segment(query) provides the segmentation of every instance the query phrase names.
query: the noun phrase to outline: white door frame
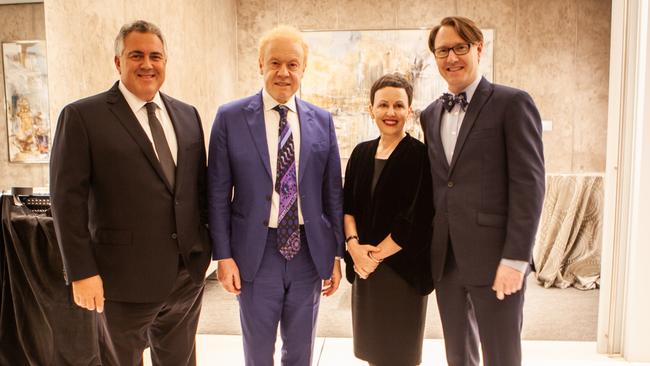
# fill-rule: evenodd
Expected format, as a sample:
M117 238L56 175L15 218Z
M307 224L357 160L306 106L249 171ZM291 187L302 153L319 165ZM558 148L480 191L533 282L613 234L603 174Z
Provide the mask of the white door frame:
M612 0L608 127L607 134L607 160L605 172L605 196L603 224L602 269L598 324L597 343L599 353L618 354L631 361L650 361L650 350L641 344L646 335L639 332L649 321L641 310L650 305L650 297L644 288L650 280L649 250L647 237L650 233L650 220L643 218L649 214L650 180L650 152L643 145L650 145L650 134L643 127L647 116L650 120L650 92L645 89L650 86L648 52L648 0Z

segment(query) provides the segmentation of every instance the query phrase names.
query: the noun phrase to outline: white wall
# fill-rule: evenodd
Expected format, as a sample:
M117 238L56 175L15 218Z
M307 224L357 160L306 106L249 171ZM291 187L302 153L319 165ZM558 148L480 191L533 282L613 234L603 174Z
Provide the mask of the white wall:
M598 351L603 353L620 354L628 361L650 361L650 338L648 334L650 327L650 266L650 165L650 126L646 125L650 117L650 61L648 53L650 46L650 14L647 0L614 0L612 4L612 24L609 115L602 267L602 285L599 312Z

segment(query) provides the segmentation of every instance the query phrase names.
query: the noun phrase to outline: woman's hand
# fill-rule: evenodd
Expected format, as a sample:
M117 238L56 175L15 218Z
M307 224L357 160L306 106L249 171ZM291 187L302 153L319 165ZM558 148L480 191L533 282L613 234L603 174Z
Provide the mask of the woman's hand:
M377 251L381 250L374 246L357 243L359 242L355 239L348 242L348 251L353 259L355 272L363 279L367 279L370 274L375 271L379 263L370 258L369 253L379 252Z

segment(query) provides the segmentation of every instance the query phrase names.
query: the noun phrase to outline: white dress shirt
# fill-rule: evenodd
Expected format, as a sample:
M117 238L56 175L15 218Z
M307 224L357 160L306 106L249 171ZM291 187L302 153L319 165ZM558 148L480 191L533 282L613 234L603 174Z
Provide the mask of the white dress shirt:
M444 110L441 122L441 127L440 134L444 151L448 162L450 165L452 159L458 135L466 112L461 107L458 102L449 113L444 108ZM470 103L474 93L481 79L481 75L478 76L464 91L466 94L466 99L468 103ZM452 93L448 91L448 93L454 94Z
M262 94L263 100L264 118L272 178L273 188L275 186L277 171L277 162L279 130L280 114L272 109L279 104L264 88ZM296 179L298 184L298 172L300 153L300 126L295 99L295 94L284 105L288 107L287 120L291 130L293 140L296 172ZM279 211L279 204L280 198L278 193L273 189L271 204L271 208L268 227L277 228ZM299 192L298 193L298 210L299 224L303 226L304 222L301 210L301 202Z
M122 81L119 81L119 88L127 102L154 148L154 152L157 157L157 152L155 148L149 123L147 111L145 106L148 101L144 101L136 96L123 85ZM171 152L175 164L176 164L178 148L177 140L173 125L163 102L158 91L151 101L154 102L157 107L155 113L162 126L164 134Z
M457 102L449 113L446 109L444 109L441 122L440 133L443 147L448 163L451 164L455 147L462 123L466 113ZM525 273L528 268L528 263L524 261L502 258L500 263L524 273ZM478 85L483 77L479 74L475 80L464 90L468 103L470 103Z

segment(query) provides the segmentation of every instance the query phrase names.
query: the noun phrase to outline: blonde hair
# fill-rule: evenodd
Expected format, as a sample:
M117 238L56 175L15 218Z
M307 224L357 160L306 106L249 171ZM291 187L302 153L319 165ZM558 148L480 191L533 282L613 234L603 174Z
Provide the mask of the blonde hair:
M263 60L265 49L267 45L273 41L281 39L286 40L300 44L302 47L304 56L303 65L306 65L309 51L309 47L303 37L301 32L297 28L286 25L280 25L267 32L260 38L258 46L259 59Z

